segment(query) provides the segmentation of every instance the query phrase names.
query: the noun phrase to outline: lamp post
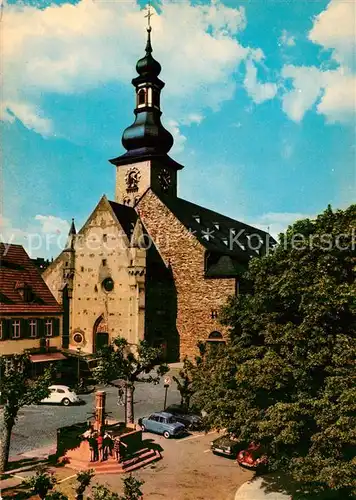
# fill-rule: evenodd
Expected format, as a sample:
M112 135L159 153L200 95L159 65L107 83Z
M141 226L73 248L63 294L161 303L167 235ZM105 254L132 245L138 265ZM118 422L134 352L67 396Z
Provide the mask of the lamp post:
M170 377L166 377L164 380L165 395L164 400L164 406L163 410L165 410L167 405L167 397L168 389L171 383L171 381Z
M81 351L81 347L79 347L77 348L78 358L77 371L78 385L79 387L80 381L80 359Z

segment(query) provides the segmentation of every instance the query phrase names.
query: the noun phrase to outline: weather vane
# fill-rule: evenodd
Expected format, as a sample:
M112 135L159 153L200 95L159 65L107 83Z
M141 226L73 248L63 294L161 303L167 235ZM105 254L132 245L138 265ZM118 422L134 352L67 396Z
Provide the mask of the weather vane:
M151 18L154 14L151 10L151 0L149 0L149 2L147 8L147 13L144 17L148 19L148 30L151 31Z

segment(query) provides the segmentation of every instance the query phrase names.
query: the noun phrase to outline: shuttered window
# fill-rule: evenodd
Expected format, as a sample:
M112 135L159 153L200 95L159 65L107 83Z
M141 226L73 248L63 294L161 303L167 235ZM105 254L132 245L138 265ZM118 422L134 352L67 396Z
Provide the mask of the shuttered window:
M31 319L28 324L29 326L29 335L31 338L35 338L37 337L37 333L38 327L37 320L35 319Z
M13 320L12 323L12 338L16 339L21 337L21 324L20 320Z
M53 320L51 319L46 319L45 324L45 336L48 337L52 337L53 333Z

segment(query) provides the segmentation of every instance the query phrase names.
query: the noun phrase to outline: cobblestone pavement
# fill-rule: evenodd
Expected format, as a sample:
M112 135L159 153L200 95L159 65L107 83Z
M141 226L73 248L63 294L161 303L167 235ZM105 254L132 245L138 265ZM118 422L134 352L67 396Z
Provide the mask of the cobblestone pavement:
M34 405L25 407L20 410L18 420L13 430L10 454L12 456L50 445L56 442L56 433L58 428L80 422L86 422L94 410L94 394L79 396L85 401L85 405L64 407L55 405ZM162 409L164 404L164 395L165 391L162 380L160 384L156 385L141 382L137 383L134 395L135 401L135 419L142 417L153 411L158 411ZM107 403L106 407L110 417L120 420L124 419L124 408L117 405L117 390L113 387L103 388L107 393ZM179 393L176 389L176 384L172 383L168 391L167 405L179 402L180 398Z

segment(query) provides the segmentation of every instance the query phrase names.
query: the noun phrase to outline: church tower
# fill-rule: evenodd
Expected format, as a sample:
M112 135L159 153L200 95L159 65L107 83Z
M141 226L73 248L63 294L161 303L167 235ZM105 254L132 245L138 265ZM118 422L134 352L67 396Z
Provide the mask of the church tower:
M136 106L134 110L135 122L123 131L122 142L127 153L109 161L116 167L116 185L115 202L134 207L149 187L158 194L162 193L173 197L177 196L177 171L184 167L167 155L173 145L173 137L164 127L161 122L162 112L160 106L161 92L165 84L159 77L161 66L152 56L151 33L150 21L147 30L147 42L144 57L139 60L136 65L137 77L131 80L136 92ZM153 15L149 11L148 18Z

